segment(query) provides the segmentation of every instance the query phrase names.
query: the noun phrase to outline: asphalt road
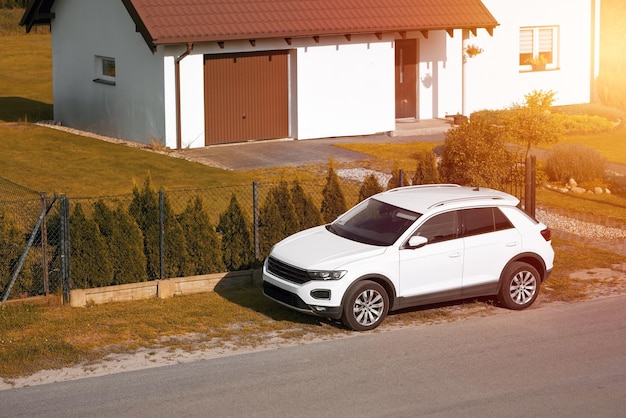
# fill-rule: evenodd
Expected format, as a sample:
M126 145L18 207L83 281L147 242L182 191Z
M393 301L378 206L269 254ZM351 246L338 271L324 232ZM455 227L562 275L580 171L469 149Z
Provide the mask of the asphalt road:
M176 416L245 417L356 417L423 417L530 417L622 417L626 408L626 295L570 304L551 304L520 312L501 310L494 316L470 318L454 322L362 334L349 338L191 363L0 392L0 417L74 417L97 416L153 417Z

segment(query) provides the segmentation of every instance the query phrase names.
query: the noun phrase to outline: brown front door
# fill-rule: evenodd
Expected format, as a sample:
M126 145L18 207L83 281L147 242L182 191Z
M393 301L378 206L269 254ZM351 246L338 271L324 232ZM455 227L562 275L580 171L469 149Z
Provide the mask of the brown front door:
M417 76L417 39L408 39L404 40L395 40L395 92L396 118L415 118L417 114L417 86L416 82Z
M257 53L206 55L204 64L205 96L205 145L273 138L283 138L289 136L288 105L288 51L266 51Z

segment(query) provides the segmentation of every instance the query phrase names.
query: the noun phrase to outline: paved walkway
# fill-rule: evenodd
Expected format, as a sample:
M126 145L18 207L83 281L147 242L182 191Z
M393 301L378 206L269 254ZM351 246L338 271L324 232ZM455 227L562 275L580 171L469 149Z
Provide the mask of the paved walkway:
M443 141L445 132L451 127L450 121L441 119L419 121L397 121L396 130L391 132L365 136L343 137L305 140L296 140L288 139L259 141L211 146L180 151L184 158L218 168L233 170L246 170L287 166L293 166L297 167L312 164L326 164L331 157L338 162L350 162L372 158L367 155L333 146L335 144L360 142L365 143L403 143L419 141L426 141L439 142Z

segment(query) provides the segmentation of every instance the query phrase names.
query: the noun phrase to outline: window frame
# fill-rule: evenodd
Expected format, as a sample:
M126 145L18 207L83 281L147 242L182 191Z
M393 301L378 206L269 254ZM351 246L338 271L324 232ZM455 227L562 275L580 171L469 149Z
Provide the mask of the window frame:
M95 78L92 80L95 82L113 86L116 85L116 62L115 58L106 56L100 56L96 55L95 58ZM113 73L111 76L111 68Z
M559 55L558 46L559 48L559 39L560 29L558 25L553 25L549 26L530 26L520 27L518 38L518 63L520 72L529 72L558 69ZM534 59L540 56L545 57L548 62L544 66L534 65L526 62L530 59ZM525 34L530 33L530 40ZM545 48L549 44L549 50Z

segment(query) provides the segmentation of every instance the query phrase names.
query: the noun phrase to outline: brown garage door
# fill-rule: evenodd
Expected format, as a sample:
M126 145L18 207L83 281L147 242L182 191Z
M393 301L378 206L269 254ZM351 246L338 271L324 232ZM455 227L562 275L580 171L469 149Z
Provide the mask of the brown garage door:
M395 40L395 74L396 118L415 118L417 113L417 42L414 38L405 40Z
M205 55L204 67L205 75L205 145L262 139L287 137L289 133L288 108L288 51L266 51L257 53L235 54Z

